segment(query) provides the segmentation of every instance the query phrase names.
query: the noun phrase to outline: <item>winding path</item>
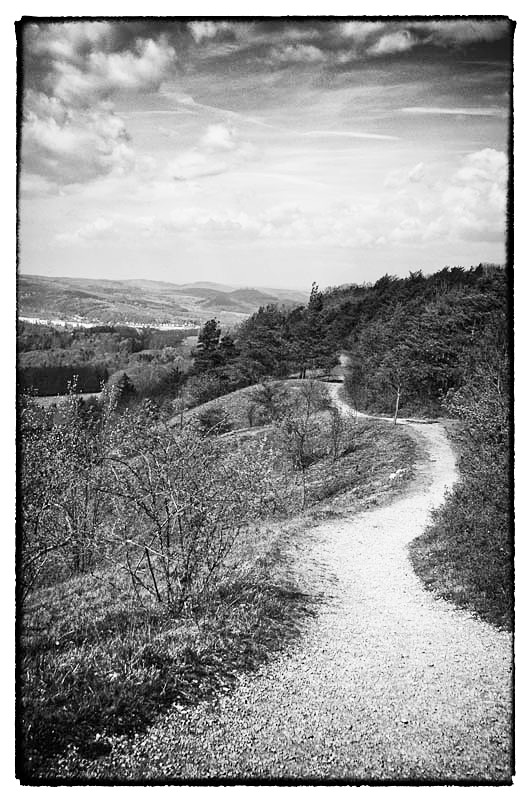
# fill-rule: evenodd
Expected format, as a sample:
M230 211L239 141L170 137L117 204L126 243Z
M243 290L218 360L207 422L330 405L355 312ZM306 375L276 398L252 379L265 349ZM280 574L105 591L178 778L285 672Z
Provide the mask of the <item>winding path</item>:
M406 545L427 526L429 510L443 502L445 490L456 480L456 462L442 426L410 424L411 433L420 440L424 454L417 468L417 478L408 493L386 506L362 512L346 520L325 522L314 529L309 549L296 555L307 585L322 591L330 598L317 618L312 621L295 651L287 652L254 675L244 677L232 694L214 702L206 702L190 710L173 709L146 736L135 751L146 778L237 780L420 781L510 782L512 766L512 637L432 596L422 588L410 565Z

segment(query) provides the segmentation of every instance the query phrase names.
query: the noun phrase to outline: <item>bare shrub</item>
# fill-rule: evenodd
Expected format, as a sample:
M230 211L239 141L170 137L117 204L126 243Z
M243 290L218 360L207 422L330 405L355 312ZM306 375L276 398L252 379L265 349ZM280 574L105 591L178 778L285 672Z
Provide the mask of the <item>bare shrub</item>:
M134 440L128 438L109 458L112 481L109 489L113 505L113 521L109 528L115 566L126 571L139 600L150 597L160 603L172 614L179 614L185 607L192 609L204 602L218 581L235 542L248 525L264 516L278 505L273 452L265 441L228 450L218 438L202 436L190 425L177 432L159 426L155 429L141 426Z
M102 525L106 512L104 456L108 446L109 420L113 413L114 401L112 395L107 398L107 405L100 410L92 406L85 408L82 400L75 395L75 385L72 385L70 397L58 407L40 409L30 397L23 400L20 414L21 432L20 484L19 501L20 522L19 529L20 542L19 581L20 595L23 601L37 583L85 572L93 566L101 556Z

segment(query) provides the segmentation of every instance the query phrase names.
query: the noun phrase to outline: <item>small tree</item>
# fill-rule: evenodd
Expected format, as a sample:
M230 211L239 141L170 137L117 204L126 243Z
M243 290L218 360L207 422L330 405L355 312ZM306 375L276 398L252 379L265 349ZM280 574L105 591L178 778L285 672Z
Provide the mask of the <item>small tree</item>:
M194 353L194 370L196 373L207 372L217 368L222 362L222 358L220 352L220 345L221 329L216 319L211 319L205 323L199 334L197 347Z
M336 407L332 407L330 410L330 446L332 459L335 463L343 452L343 443L346 426L344 418L340 410Z
M122 407L128 404L136 395L136 389L134 385L125 370L118 378L114 384L114 400L118 406Z
M269 380L264 380L251 394L253 404L262 410L263 416L267 422L271 422L280 419L285 409L288 399L288 394L283 384Z
M307 489L307 469L316 460L320 428L315 418L315 414L330 407L330 398L325 386L314 380L308 380L301 384L298 393L285 408L283 417L278 424L278 431L281 445L294 467L301 475L302 500L301 505L305 508Z
M231 430L233 426L228 414L221 405L217 404L208 406L197 415L197 420L200 432L204 435L219 435L227 432Z

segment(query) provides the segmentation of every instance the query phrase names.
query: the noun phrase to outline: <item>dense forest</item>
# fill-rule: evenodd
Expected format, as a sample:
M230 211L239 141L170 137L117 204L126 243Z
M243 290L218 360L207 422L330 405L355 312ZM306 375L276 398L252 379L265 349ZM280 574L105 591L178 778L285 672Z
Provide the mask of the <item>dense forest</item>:
M153 397L167 394L168 386L174 386L176 370L182 373L190 362L190 347L187 340L196 338L190 336L190 330L160 330L148 328L142 329L124 326L95 326L89 329L70 329L64 330L45 325L20 322L17 339L18 351L18 377L21 390L30 390L37 395L59 395L68 393L70 383L75 382L79 393L99 392L104 384L113 384L122 379L126 369L129 380L135 385L138 397Z

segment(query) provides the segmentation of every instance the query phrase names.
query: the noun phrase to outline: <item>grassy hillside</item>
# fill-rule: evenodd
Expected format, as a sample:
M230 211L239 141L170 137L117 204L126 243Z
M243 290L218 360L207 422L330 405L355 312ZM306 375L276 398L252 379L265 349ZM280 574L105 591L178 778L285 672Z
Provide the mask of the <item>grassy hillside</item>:
M73 575L34 589L25 605L20 653L22 682L21 711L26 740L23 753L25 774L51 778L75 774L77 769L114 750L118 753L121 739L142 730L172 703L193 704L203 697L226 692L242 671L252 669L298 636L306 616L313 614L320 599L301 594L291 569L290 548L303 539L312 521L382 501L405 485L411 473L415 447L402 429L371 421L345 422L333 452L333 412L318 407L312 415L311 440L305 474L305 507L301 509L301 473L290 459L291 452L282 420L236 435L203 439L215 459L211 464L225 476L221 489L224 500L230 495L232 469L267 458L268 510L243 527L208 594L200 594L192 604L173 614L141 588L134 591L116 553L95 564L89 573ZM157 445L151 436L162 437L153 469L167 447L163 433L148 430L140 417L131 417L126 426L135 428L128 446L142 459ZM245 416L243 409L252 392L251 388L217 400L237 425ZM297 387L288 381L284 398L293 398L305 390L304 381ZM242 485L258 498L259 482L253 477ZM131 519L139 526L142 512L135 508ZM129 527L128 537L142 534ZM102 534L111 520L102 519ZM115 441L125 446L120 432Z

